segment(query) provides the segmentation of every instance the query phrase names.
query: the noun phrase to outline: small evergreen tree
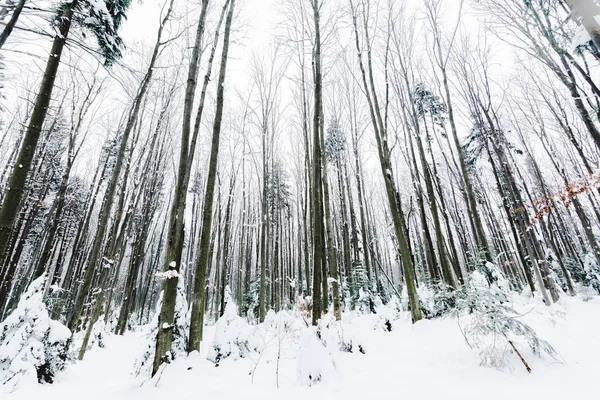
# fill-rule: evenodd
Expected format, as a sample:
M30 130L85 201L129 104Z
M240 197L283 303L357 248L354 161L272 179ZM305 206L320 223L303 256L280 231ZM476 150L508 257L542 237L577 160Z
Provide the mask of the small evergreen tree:
M502 369L508 365L510 352L515 352L526 368L530 372L529 366L517 348L519 346L527 347L536 355L540 356L544 353L556 360L557 353L550 343L540 338L530 326L520 320L520 315L508 304L508 283L497 266L488 262L485 267L489 273L487 277L481 271L475 271L471 274L469 283L454 292L454 299L455 307L453 312L456 317L467 314L469 318L467 324L461 328L463 334L468 345L472 348L480 350L481 365ZM489 283L489 276L495 277L493 283Z
M246 316L249 321L253 321L257 319L259 311L259 293L260 291L259 286L259 282L255 280L249 284L249 290L243 293L242 315Z
M32 283L20 300L16 309L0 325L0 385L4 385L8 391L15 390L19 384L28 382L53 383L55 374L65 368L67 359L67 343L71 335L70 331L63 325L49 317L43 298L46 275L43 275Z
M353 278L352 280L354 287L355 298L352 300L355 308L364 313L375 313L375 308L374 297L365 267L361 264L356 264L353 269Z
M327 129L327 135L325 139L325 151L328 161L338 168L343 158L346 146L344 133L342 131L337 118L333 118L330 123L329 127Z
M587 253L584 260L584 270L582 271L578 267L577 275L576 279L584 285L592 288L600 294L600 267L597 263L594 256L589 253Z

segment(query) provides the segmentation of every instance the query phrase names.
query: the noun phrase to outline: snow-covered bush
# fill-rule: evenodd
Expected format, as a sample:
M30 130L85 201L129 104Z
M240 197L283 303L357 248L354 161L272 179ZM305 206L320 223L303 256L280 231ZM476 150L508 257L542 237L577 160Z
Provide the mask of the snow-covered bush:
M366 348L364 343L355 333L344 331L341 321L336 321L332 314L326 314L319 322L317 329L317 336L325 347L329 350L330 354L334 354L338 351L352 353L366 353ZM382 313L377 320L377 327L384 330L388 330L386 327L386 321L394 319L390 317L393 310L385 306L380 302L378 309Z
M333 357L330 348L326 347L322 339L323 330L316 327L309 327L304 330L301 336L297 362L297 379L300 384L306 386L312 386L321 382L329 382L337 378L338 375Z
M106 320L105 331L108 332L115 332L118 323L118 319L120 312L120 307L117 307L112 310L107 319L103 314L100 318L104 320Z
M584 285L593 288L600 295L600 267L597 263L595 258L591 253L587 253L585 257L584 264L584 270L582 274L580 282Z
M461 329L467 343L471 348L480 349L481 365L502 369L509 365L509 355L514 352L525 365L526 363L518 349L529 349L534 354L540 356L544 353L556 359L556 352L550 343L540 338L530 326L520 320L520 315L508 304L508 283L495 265L488 263L486 266L489 273L485 276L479 271L472 272L468 283L454 293L454 301L456 305L454 312L457 317L468 314L466 322ZM490 285L490 276L494 278Z
M310 309L312 305L312 299L308 296L304 297L300 295L295 295L295 303L293 309L296 313L299 313L301 317L304 321L308 321L311 317Z
M358 295L355 300L355 308L362 313L375 313L375 305L374 296L371 291L368 287L362 288L362 287L358 289Z
M104 320L104 316L102 314L94 325L91 335L92 337L90 341L92 345L97 344L99 348L105 348L105 339L107 330L107 326Z
M456 294L453 288L442 283L431 285L432 286L422 285L418 288L419 300L424 318L428 319L440 317L446 314L455 307L455 300Z
M31 284L20 300L16 309L0 325L0 383L6 391L13 391L19 384L28 382L53 383L55 374L65 368L67 359L67 347L71 334L68 328L49 317L47 309L43 301L43 296L45 281L45 274L31 283Z
M375 313L374 297L365 267L359 263L353 266L353 275L354 297L352 300L354 307L363 313Z
M258 319L259 309L259 303L260 285L258 281L253 281L249 286L249 290L243 294L243 302L241 306L242 315L247 316L248 320L252 321Z
M340 352L366 354L366 348L364 343L356 333L344 331L342 324L330 313L323 316L316 327L308 327L303 329L300 338L297 362L297 378L300 385L311 386L321 382L330 382L338 377L335 359ZM380 310L387 309L393 313L394 309L379 303Z
M379 297L376 297L374 302L375 306L375 311L377 318L378 322L376 328L389 332L393 331L393 322L400 318L401 302L396 296L392 296L390 300L387 304L384 304Z
M260 352L265 346L264 340L258 335L256 335L257 327L249 325L246 320L238 315L236 306L232 299L228 287L225 294L226 307L223 316L216 323L213 341L208 351L207 358L214 363L218 363L222 360L230 357L234 360L241 358L245 358L250 352ZM267 316L266 325L272 319Z
M86 352L96 347L101 348L105 348L105 338L111 332L104 320L104 315L100 315L93 327L86 347ZM82 329L71 336L71 343L69 347L69 358L73 359L77 359L86 335L86 329Z

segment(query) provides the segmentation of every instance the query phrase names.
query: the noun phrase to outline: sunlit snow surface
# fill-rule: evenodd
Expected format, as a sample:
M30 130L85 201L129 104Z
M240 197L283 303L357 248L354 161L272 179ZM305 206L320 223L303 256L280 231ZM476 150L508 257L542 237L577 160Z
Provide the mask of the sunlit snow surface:
M561 362L546 357L539 358L526 349L520 349L533 371L529 375L516 355L510 354L511 365L504 372L480 366L479 351L468 348L455 319L450 318L422 321L413 326L406 312L396 314L392 332L382 329L381 316L346 313L341 325L330 324L328 335L359 343L365 352L317 351L331 364L325 369L329 375L319 383L309 387L298 376L299 369L311 353L298 353L302 341L316 345L307 335L304 321L299 316L293 319L292 328L283 335L277 319L290 318L290 314L271 315L271 326L256 332L265 340L264 350L235 360L231 357L221 360L217 366L206 358L215 332L214 326L206 328L201 354L193 353L186 359L177 359L153 380L134 375L134 363L144 350L144 336L142 332L128 333L124 337L108 335L105 348L95 348L88 352L85 360L71 365L61 374L54 385L33 385L21 388L13 393L0 395L1 399L20 400L42 399L53 400L113 400L262 399L369 399L378 398L409 399L598 399L598 380L600 376L600 297L586 302L564 296L558 304L548 307L522 297L514 298L515 307L523 316L523 320L536 330L539 336L551 342L560 354Z

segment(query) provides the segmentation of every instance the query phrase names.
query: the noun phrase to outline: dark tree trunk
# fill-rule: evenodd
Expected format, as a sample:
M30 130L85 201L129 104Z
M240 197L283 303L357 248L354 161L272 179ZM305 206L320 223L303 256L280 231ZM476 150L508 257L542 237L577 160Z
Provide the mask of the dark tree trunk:
M20 210L28 174L33 160L40 135L49 108L55 81L62 54L71 25L74 9L77 5L78 0L75 1L63 9L60 19L60 24L58 28L58 33L55 37L36 99L34 108L8 185L8 189L2 203L0 210L0 263L5 260L7 246L13 231L13 224ZM5 280L10 278L4 276L0 286L0 310L4 308L10 288L10 283Z
M212 222L214 191L216 178L221 128L224 102L224 85L226 73L230 36L235 0L231 0L225 26L223 48L217 90L217 100L211 147L211 152L207 176L206 191L205 193L199 254L196 270L194 288L194 295L192 306L188 351L199 350L202 337L203 327L205 298L206 272L208 265L210 249L210 242ZM157 345L157 358L161 356ZM155 361L155 371L158 367Z

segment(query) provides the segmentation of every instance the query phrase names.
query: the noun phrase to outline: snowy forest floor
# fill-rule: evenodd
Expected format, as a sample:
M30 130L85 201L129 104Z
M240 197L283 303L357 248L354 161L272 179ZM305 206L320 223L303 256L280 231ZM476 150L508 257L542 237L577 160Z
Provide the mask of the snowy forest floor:
M558 361L546 356L537 357L527 348L518 349L533 370L530 375L505 341L497 341L507 352L508 367L502 371L481 366L479 350L469 348L455 318L424 320L412 326L409 312L396 313L391 333L382 328L382 315L371 314L345 313L341 324L335 326L336 332L343 336L357 338L365 352L339 352L332 354L336 371L325 380L312 387L300 385L297 375L302 328L281 335L273 334L263 351L235 360L231 357L223 360L217 366L206 358L215 333L215 326L206 327L201 353L178 358L153 380L135 375L136 360L144 351L147 341L142 330L121 336L110 335L105 337L105 348L94 347L83 361L74 363L58 375L55 383L22 387L3 398L14 400L47 399L121 400L208 399L324 399L329 398L364 399L390 395L396 398L429 399L504 399L517 397L527 399L597 398L597 380L600 376L600 298L596 297L586 302L580 299L564 297L550 308L520 296L514 300L514 307L539 336L552 344L558 352ZM298 327L305 323L297 318Z

